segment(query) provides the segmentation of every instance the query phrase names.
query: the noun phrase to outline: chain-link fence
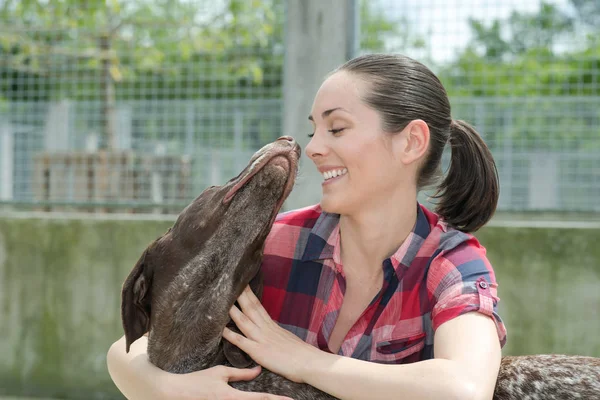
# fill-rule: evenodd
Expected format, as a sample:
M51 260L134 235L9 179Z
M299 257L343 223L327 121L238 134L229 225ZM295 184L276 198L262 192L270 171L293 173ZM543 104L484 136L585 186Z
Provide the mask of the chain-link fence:
M280 136L282 112L281 96L284 6L283 1L177 1L143 0L121 2L52 0L54 1L0 2L4 6L0 27L0 165L2 169L0 200L7 204L31 205L44 209L82 208L92 210L107 210L116 207L137 211L149 210L177 211L207 186L222 183L237 174L256 149Z
M14 2L4 0L0 7L0 203L15 205L28 205L48 209L66 208L177 211L208 185L223 183L244 165L253 151L281 134L283 113L282 94L285 42L285 18L303 18L285 13L285 0L207 0L100 2L66 0ZM540 210L599 211L600 187L600 3L596 0L502 0L358 0L360 52L401 52L425 63L438 73L450 94L454 117L474 123L496 155L501 181L500 210Z
M492 150L498 166L501 184L500 210L571 210L600 211L600 181L600 3L596 0L504 0L457 0L447 1L425 0L383 0L379 2L362 2L360 47L362 52L400 52L424 62L440 76L450 95L454 118L467 120L475 125Z

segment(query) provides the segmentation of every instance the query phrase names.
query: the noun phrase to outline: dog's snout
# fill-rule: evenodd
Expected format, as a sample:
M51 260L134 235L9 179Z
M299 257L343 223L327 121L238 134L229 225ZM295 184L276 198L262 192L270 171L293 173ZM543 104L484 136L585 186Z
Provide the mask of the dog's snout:
M298 158L301 156L301 151L300 147L297 143L293 137L289 136L285 135L287 136L282 136L277 139L277 141L286 141L287 145L291 146L293 150L296 154Z
M293 137L289 136L283 136L277 139L278 140L285 140L293 144L295 140L294 139Z

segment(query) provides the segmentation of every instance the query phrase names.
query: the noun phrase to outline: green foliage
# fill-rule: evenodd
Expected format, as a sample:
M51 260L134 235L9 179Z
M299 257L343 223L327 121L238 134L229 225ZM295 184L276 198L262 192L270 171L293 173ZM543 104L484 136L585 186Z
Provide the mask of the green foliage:
M580 22L592 28L599 29L600 27L600 3L596 0L570 0L571 5L573 6L576 12L577 17Z
M0 33L0 55L5 55L7 60L0 68L8 79L0 80L3 91L10 99L41 100L68 98L79 100L95 100L100 98L103 82L99 75L104 71L114 87L117 99L253 98L280 98L284 52L283 33L284 18L282 0L225 0L218 2L207 0L188 1L148 0L125 1L27 0L20 2L6 0L0 15L1 20L7 23ZM425 47L424 39L408 33L406 21L390 19L377 3L360 0L361 48L370 51L397 51L402 49Z
M211 1L135 0L82 1L76 0L5 0L0 6L0 16L4 25L0 30L0 89L6 100L22 99L32 101L64 98L110 102L116 100L135 100L281 98L284 47L283 38L284 14L282 0L231 0ZM567 106L555 98L600 96L600 3L596 0L570 0L570 8L543 1L538 12L516 12L487 24L474 19L469 22L474 37L451 64L436 66L451 98L480 98L546 99L520 103L516 114L506 105L495 105L478 119L488 120L485 125L498 129L509 114L514 116L513 133L487 132L499 144L508 137L526 147L543 145L557 148L591 146L592 141L573 138L573 131L583 134L597 130L600 116L585 104L574 101L571 107L588 110L571 118L552 119ZM359 0L361 26L360 45L362 51L408 53L428 47L425 38L411 32L409 21L389 15L378 1ZM540 114L550 116L544 120L553 125L545 128L531 119ZM115 89L114 100L109 97L111 86Z
M40 100L55 98L93 99L98 97L104 83L98 72L106 72L118 98L141 98L240 97L246 97L250 91L256 96L256 88L261 88L266 97L279 97L283 59L282 28L283 20L281 0L257 1L228 0L214 3L208 0L196 1L144 0L129 1L118 0L81 2L77 0L27 0L20 2L6 2L1 12L1 20L6 23L0 34L0 55L6 56L7 62L0 66L10 79L3 80L4 89L13 99L24 93L41 95Z
M574 13L550 3L543 2L538 13L525 13L513 12L508 18L494 21L488 25L476 20L469 21L474 38L452 64L442 67L440 76L452 99L477 97L487 100L481 103L479 115L473 115L472 121L479 121L486 135L494 146L504 146L507 140L512 148L544 150L598 150L600 142L589 139L598 132L600 121L600 112L590 96L600 96L600 84L598 76L600 69L600 24L597 17L600 7L596 0L571 0ZM464 115L470 111L459 107L454 109L455 115Z
M407 52L411 49L420 49L425 47L426 43L423 37L411 33L408 21L404 18L395 19L390 17L378 2L370 0L358 0L360 8L360 49L371 53L380 52Z
M539 13L525 13L513 12L506 20L494 20L489 27L476 20L470 20L473 39L452 64L443 68L442 74L445 83L451 95L470 96L587 96L600 94L600 85L594 84L600 62L600 40L597 39L600 32L600 26L589 26L552 4L543 2ZM579 46L571 46L566 49L559 48L562 39L570 39L569 43L576 43L575 37L581 37L580 32L575 32L575 26L589 31L586 41L579 40ZM596 3L595 0L572 0L577 10L586 10ZM508 26L506 33L501 29ZM594 33L588 30L594 28Z

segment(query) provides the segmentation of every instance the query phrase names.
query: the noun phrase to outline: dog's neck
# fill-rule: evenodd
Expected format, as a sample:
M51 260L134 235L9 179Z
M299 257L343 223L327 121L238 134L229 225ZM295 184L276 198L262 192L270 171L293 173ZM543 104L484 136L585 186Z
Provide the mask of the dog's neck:
M175 279L167 289L165 298L171 299L167 308L158 301L153 307L156 317L156 324L151 323L148 341L148 354L151 362L160 368L175 373L183 373L195 371L223 364L232 358L238 360L245 358L236 353L243 353L222 338L223 329L231 322L229 310L248 283L259 299L262 295L262 274L259 269L260 265L254 266L248 264L247 268L255 268L259 271L249 282L245 281L228 286L213 295L205 295L210 291L214 291L214 287L192 287L193 291L198 296L192 296L182 289L181 281ZM224 355L224 345L228 349ZM232 282L233 278L227 278Z

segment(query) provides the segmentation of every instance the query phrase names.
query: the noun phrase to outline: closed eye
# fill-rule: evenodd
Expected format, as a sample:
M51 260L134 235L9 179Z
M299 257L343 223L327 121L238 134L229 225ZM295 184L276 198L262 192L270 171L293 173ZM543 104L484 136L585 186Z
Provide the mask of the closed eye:
M332 129L327 131L335 135L339 133L340 133L346 129L347 128L342 128L338 129ZM314 135L314 133L312 133L307 135L309 136L307 137L312 138Z

